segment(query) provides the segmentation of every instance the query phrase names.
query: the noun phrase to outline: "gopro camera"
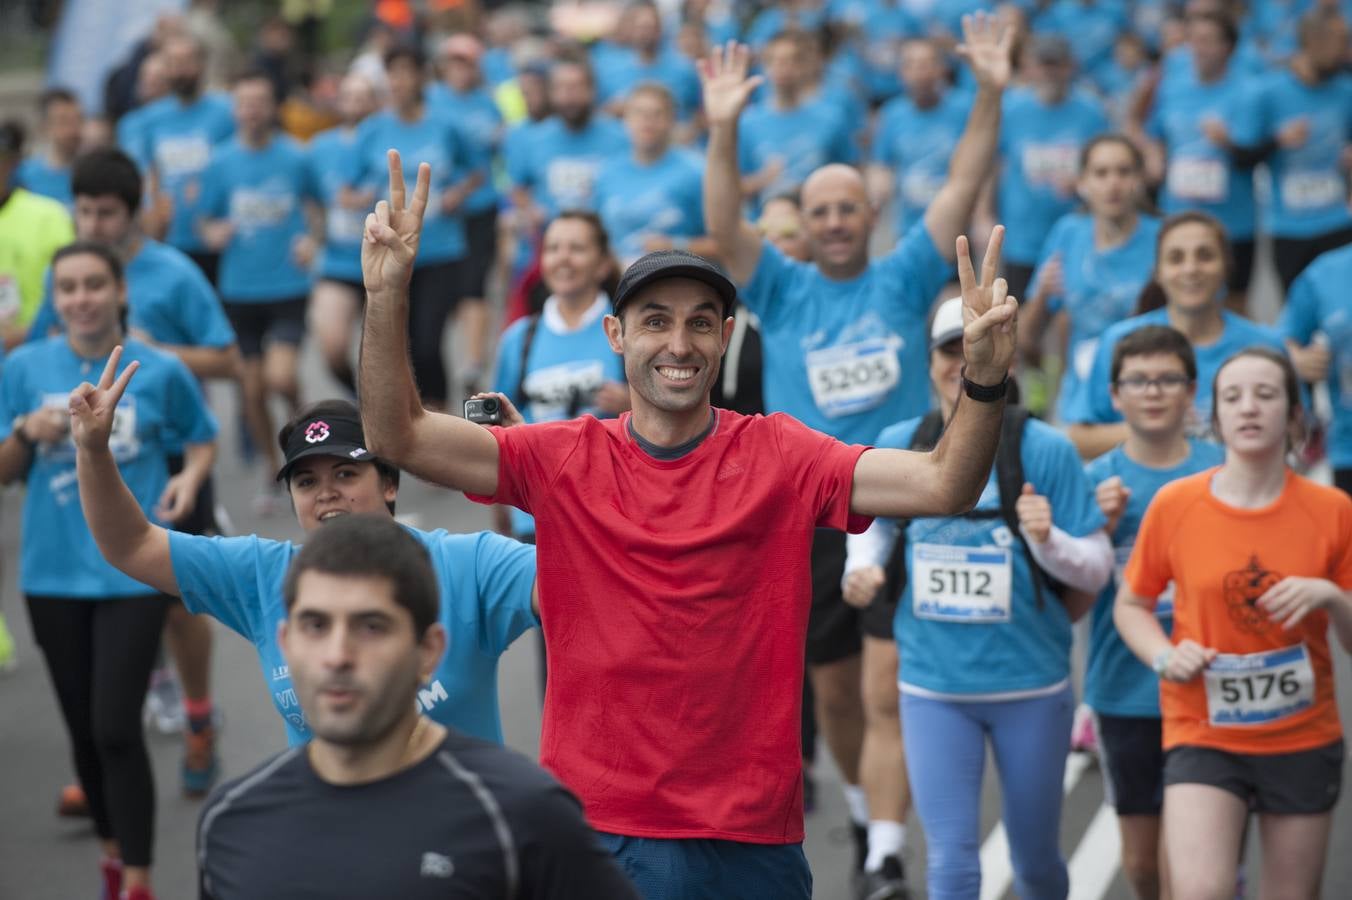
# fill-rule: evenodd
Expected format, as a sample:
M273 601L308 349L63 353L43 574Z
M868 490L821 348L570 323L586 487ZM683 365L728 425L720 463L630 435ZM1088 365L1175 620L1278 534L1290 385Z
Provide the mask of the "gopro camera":
M480 399L472 399L464 401L464 419L474 423L484 425L494 425L501 424L502 420L501 403L495 398L489 397Z

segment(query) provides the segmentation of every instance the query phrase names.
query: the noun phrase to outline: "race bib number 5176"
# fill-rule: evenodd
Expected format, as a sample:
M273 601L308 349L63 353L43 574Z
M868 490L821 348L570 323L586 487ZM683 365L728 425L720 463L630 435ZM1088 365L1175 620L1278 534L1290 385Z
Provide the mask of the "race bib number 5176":
M1240 655L1220 654L1204 672L1209 721L1214 726L1240 726L1263 725L1301 712L1314 704L1315 680L1307 648L1303 644L1274 651Z

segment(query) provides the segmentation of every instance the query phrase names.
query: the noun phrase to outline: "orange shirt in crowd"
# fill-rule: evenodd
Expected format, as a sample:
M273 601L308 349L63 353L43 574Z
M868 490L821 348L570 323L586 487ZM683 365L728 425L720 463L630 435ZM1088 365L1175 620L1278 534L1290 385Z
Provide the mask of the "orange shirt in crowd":
M1171 580L1175 583L1173 642L1188 639L1223 654L1201 675L1189 683L1161 682L1164 748L1188 744L1247 754L1278 754L1318 748L1341 738L1328 639L1329 617L1323 610L1312 612L1292 630L1272 621L1256 603L1266 590L1288 576L1326 578L1345 590L1352 587L1352 497L1289 472L1279 499L1264 509L1238 509L1213 497L1210 487L1216 468L1170 483L1155 496L1146 513L1124 576L1133 591L1143 597L1157 597Z

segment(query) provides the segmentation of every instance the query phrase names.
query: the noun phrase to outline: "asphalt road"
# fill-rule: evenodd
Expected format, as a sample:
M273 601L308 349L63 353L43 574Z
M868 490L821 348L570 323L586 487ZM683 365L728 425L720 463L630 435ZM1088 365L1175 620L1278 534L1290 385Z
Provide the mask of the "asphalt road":
M1 606L18 641L19 668L0 680L0 898L7 900L71 900L97 897L97 847L87 823L58 819L53 812L58 789L72 778L67 746L43 663L31 641L27 620L14 586L21 495L11 489L0 503L0 542L4 563ZM282 727L264 688L251 645L220 627L213 666L216 699L226 718L219 746L227 775L240 773L285 745ZM1102 801L1102 781L1092 757L1078 756L1068 766L1061 844L1071 867L1072 898L1127 900L1130 896L1118 870L1115 820ZM175 738L153 735L151 743L159 792L155 880L160 897L170 900L195 896L193 841L199 806L178 793L179 750ZM809 818L807 848L820 900L847 900L850 852L839 780L823 747L819 753L820 806ZM299 539L299 531L288 512L262 520L248 506L258 476L241 468L234 432L234 399L228 390L212 389L212 402L224 426L218 484L237 533L257 533L274 538ZM502 661L499 686L507 743L532 757L538 749L539 716L535 651L530 636L513 646ZM488 511L455 494L406 479L399 500L400 513L420 526L472 531L489 527ZM989 772L982 804L984 900L1007 896L1010 880L995 778ZM1338 810L1325 886L1325 897L1352 897L1352 858L1336 849L1352 846L1352 801L1344 799ZM924 837L912 816L907 866L917 897L923 897ZM311 352L304 359L308 399L319 399L333 389ZM1344 721L1352 721L1352 677L1345 657L1339 653L1339 685ZM1250 884L1255 884L1256 852L1250 862Z

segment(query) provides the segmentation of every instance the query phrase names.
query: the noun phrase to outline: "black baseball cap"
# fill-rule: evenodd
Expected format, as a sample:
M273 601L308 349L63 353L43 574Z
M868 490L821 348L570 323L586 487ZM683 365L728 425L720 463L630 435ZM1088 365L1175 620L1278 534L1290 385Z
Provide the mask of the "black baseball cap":
M724 317L731 315L737 297L737 288L719 266L705 258L683 250L663 250L646 254L630 265L621 278L612 302L612 313L618 316L624 305L646 286L660 280L677 277L694 279L710 286L717 292L723 303Z
M375 462L378 458L367 450L361 423L359 417L329 410L316 413L301 421L290 433L285 448L285 460L277 475L277 481L286 480L296 462L307 457L323 455L349 458L356 461Z

